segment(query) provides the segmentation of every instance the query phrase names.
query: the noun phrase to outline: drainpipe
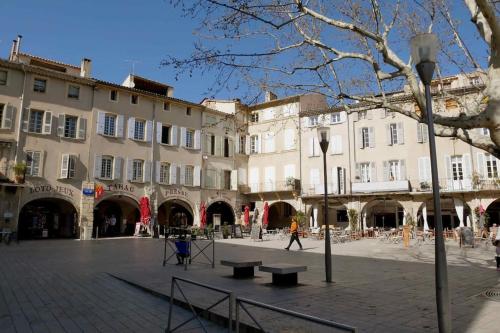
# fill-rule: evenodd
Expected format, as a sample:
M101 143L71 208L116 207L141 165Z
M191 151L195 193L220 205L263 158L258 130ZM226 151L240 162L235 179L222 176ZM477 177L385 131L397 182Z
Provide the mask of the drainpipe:
M19 156L20 144L24 112L25 112L24 107L24 99L26 87L26 83L27 73L24 64L21 64L21 68L23 72L24 77L23 80L22 93L21 91L20 101L18 121L17 129L16 144L15 158L14 160L15 164L17 164L19 160Z
M90 169L94 170L93 166L91 169L91 164L92 144L92 140L94 132L93 130L95 125L94 120L94 114L95 94L96 86L94 85L93 84L92 88L91 107L90 118L87 124L87 129L86 134L88 134L89 140L89 146L87 160L87 166L86 181L90 181Z
M156 97L153 101L152 124L152 130L150 156L151 163L150 182L150 188L152 192L153 190L154 196L154 200L153 205L150 204L152 207L152 215L150 223L151 229L151 237L154 238L155 234L154 228L156 227L156 223L158 206L158 188L153 188L154 184L153 178L154 180L156 173L156 165L154 157L154 146L156 135L155 136L156 120L156 108L157 100ZM159 236L159 230L158 232L158 238Z

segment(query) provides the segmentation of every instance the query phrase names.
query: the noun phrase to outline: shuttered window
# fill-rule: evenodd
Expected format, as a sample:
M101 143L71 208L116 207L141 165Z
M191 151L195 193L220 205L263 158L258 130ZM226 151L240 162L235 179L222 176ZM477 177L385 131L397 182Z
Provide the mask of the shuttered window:
M112 179L113 162L114 158L111 156L102 156L101 163L101 167L100 178L103 179Z

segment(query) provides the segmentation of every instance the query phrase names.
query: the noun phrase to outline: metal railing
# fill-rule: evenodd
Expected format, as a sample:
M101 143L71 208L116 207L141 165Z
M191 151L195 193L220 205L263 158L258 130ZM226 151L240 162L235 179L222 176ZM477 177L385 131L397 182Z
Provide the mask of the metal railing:
M173 332L185 325L192 320L197 320L201 326L204 332L208 332L198 313L194 308L192 303L189 300L178 281L181 281L185 283L211 290L225 295L224 297L202 309L203 312L207 312L228 299L228 331L232 332L233 314L233 307L234 299L233 292L228 290L216 287L186 279L172 276L171 284L170 303L167 327L164 332ZM178 290L191 311L193 315L175 327L171 329L172 321L172 311L173 311L175 296L174 298L175 286Z
M250 183L245 186L240 186L240 188L243 192L252 193L274 192L297 191L301 189L301 183L299 179L295 179L288 181L285 180L281 181L272 181L256 183Z
M239 333L240 319L240 308L244 310L246 314L250 317L253 323L256 324L261 331L266 332L259 322L250 312L244 304L248 304L257 307L276 312L287 315L292 317L301 319L306 321L311 322L331 328L340 329L338 330L349 332L356 332L356 328L351 326L335 322L317 317L281 308L267 304L259 302L244 298L236 297L236 332Z
M213 235L212 235L211 239L194 239L188 236L182 241L188 242L188 247L189 254L184 260L184 269L187 270L188 265L195 261L196 258L200 257L204 257L208 262L212 268L215 268L215 241ZM179 239L175 238L170 238L167 234L164 239L163 260L163 266L165 266L169 261L172 258L177 254L177 249L175 245L175 241ZM211 258L205 253L209 249L211 245ZM171 251L170 255L167 258L167 250L170 249ZM206 242L206 244L200 246L198 242Z

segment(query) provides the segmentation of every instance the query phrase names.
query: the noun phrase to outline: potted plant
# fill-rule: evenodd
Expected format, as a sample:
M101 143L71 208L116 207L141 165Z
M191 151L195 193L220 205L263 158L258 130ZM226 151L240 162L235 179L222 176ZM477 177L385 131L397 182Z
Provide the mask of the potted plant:
M192 240L196 240L196 239L199 234L201 235L200 233L200 229L197 227L192 227L191 230L191 238Z
M477 172L473 172L472 175L472 182L474 189L478 189L480 184L480 176Z
M351 209L348 210L348 215L349 223L351 231L356 231L358 227L358 219L359 215L357 211L357 210L351 208Z
M420 189L424 191L427 190L431 189L430 188L430 184L429 183L424 181L425 182L420 182Z
M22 162L21 163L17 163L13 168L14 169L15 179L16 183L24 183L25 177L26 167L27 169L26 163Z
M230 234L229 225L228 227L227 222L224 222L222 230L223 239L228 239L228 238Z
M409 213L407 213L405 217L406 219L406 224L409 225L412 230L415 228L415 223L416 225L414 218L413 220L413 216Z
M295 178L291 176L290 176L286 178L286 184L287 188L294 189L295 185Z

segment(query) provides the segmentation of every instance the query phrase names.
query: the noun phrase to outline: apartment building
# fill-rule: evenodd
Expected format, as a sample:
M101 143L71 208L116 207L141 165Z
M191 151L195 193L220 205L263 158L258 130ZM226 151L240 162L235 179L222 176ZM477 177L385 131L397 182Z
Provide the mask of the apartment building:
M263 103L246 105L237 100L206 100L196 103L173 98L174 87L131 74L120 85L92 78L92 61L84 58L79 67L22 53L19 40L14 43L8 60L0 60L0 228L18 229L22 238L78 237L82 239L133 234L139 215L140 201L148 197L154 221L161 225L198 225L201 204L207 208L208 224L241 223L245 205L262 213L265 205L269 206L269 228L284 227L298 210L305 212L311 227L323 225L323 159L316 133L318 125L329 126L331 131L326 168L330 223L346 227L348 208L358 211L362 227L402 225L410 216L424 227L433 227L433 214L427 128L411 119L364 103L356 104L356 110L348 113L342 108L329 108L323 96L310 94L280 98L268 91ZM498 159L461 141L448 138L437 138L438 160L445 227L478 222L474 211L480 207L490 214L490 224L500 220ZM433 86L436 112L460 112L461 104L480 103L476 87L481 84L480 74L472 74L445 78ZM419 112L410 95L402 91L390 96L406 108ZM445 97L450 94L458 96L460 103Z

